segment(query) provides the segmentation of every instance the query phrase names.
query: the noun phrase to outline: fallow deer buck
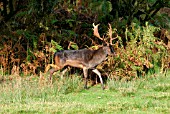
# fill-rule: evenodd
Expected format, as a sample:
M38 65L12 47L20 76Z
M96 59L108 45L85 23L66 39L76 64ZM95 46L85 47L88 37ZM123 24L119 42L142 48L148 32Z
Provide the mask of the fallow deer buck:
M96 68L96 66L103 62L105 60L106 60L108 55L112 55L114 54L114 50L112 46L112 39L113 41L112 34L112 29L110 23L109 26L109 32L108 36L110 37L110 43L108 43L105 40L104 38L101 38L98 32L98 28L99 24L95 26L93 22L94 32L94 36L98 37L100 40L105 41L105 43L107 43L107 46L103 46L96 50L85 49L75 50L65 50L60 52L56 52L54 55L55 65L54 64L50 64L46 67L46 71L51 67L55 67L50 70L49 69L50 75L50 80L52 80L52 77L53 73L61 69L65 66L69 66L76 67L83 69L83 71L85 83L84 87L87 88L87 82L88 70L91 69L94 73L98 75L101 83L102 89L104 89L103 81L101 75L101 74Z

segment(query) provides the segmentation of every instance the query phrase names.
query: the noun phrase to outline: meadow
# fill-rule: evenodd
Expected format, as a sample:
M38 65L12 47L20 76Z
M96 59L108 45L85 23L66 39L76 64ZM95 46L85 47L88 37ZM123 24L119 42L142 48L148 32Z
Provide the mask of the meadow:
M166 75L161 73L151 74L132 81L122 81L108 80L106 85L106 89L102 91L100 84L91 86L89 82L89 89L84 90L83 85L83 81L79 75L60 77L56 76L53 84L48 84L47 77L39 76L41 77L33 76L27 77L13 76L1 76L0 87L0 113L21 114L34 114L64 113L70 114L81 113L89 114L104 113L137 113L162 114L166 114L170 113L170 71Z

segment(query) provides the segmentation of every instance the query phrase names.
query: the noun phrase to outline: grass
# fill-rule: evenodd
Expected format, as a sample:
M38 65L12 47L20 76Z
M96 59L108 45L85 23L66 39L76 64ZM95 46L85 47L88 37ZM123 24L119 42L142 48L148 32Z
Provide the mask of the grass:
M16 76L11 77L16 77L11 80L6 80L11 78L8 76L1 76L0 78L4 80L0 82L0 113L25 114L33 114L62 113L72 114L79 113L87 114L106 113L110 114L113 113L139 113L143 114L144 113L155 114L170 113L170 73L165 76L161 74L147 76L133 81L125 82L111 80L108 82L107 89L103 91L101 88L100 84L92 87L87 90L83 90L83 84L82 80L80 76L67 77L61 78L56 78L56 81L52 84L47 83L45 79L41 77L30 77L28 78Z

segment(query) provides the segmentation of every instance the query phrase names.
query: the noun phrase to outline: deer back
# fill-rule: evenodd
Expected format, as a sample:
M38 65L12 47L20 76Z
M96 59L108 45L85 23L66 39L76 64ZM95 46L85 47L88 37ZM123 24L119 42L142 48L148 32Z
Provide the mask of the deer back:
M94 54L95 50L85 49L81 49L79 50L65 50L60 52L56 52L55 55L54 54L56 64L60 64L58 65L62 66L68 65L76 67L81 67L81 68L85 66L87 66L88 61L92 59Z
M70 65L75 63L77 64L81 64L86 67L91 68L96 66L106 59L107 55L110 55L111 54L111 50L109 46L103 46L96 50L85 49L75 50L65 50L60 52L56 52L54 56L55 58L59 58L59 63L64 65L65 64L68 62L72 63L68 65ZM74 66L73 64L72 66Z

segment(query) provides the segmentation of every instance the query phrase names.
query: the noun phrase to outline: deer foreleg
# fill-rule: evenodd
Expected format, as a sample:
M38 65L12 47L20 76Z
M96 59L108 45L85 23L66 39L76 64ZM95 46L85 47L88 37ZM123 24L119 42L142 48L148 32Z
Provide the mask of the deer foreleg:
M103 81L101 75L101 74L97 69L93 69L95 70L91 70L98 75L100 79L102 89L104 89Z
M88 73L88 69L84 68L83 67L84 79L84 88L87 89L87 79Z

